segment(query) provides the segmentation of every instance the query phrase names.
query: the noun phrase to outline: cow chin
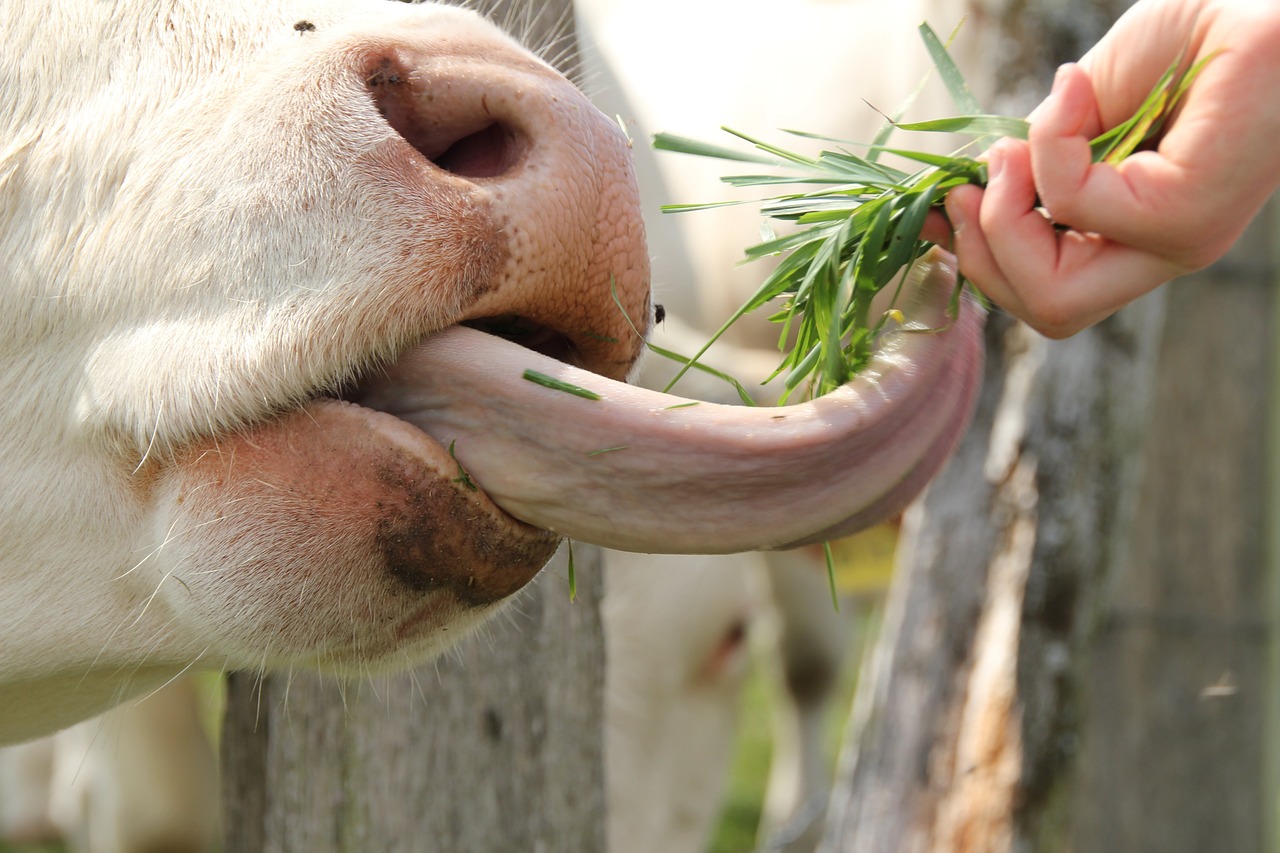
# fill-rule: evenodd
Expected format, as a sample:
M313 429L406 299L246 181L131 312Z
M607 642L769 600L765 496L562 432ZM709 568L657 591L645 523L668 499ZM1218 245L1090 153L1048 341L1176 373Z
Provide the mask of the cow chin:
M261 664L263 648L271 651L268 665L306 665L338 670L359 669L426 656L456 640L461 630L525 585L549 559L560 541L555 534L518 522L494 505L446 449L398 418L338 400L318 400L301 409L231 434L199 441L182 450L155 483L155 498L163 541L158 555L163 565L180 566L168 588L169 605L207 636L222 637L233 664Z

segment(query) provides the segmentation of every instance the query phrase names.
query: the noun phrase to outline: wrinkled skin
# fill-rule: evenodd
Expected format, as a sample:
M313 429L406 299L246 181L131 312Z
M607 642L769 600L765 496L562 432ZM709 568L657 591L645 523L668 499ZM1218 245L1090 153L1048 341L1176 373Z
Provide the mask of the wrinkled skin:
M638 550L685 550L673 528L690 524L707 551L770 547L832 535L896 509L941 462L963 424L975 382L977 313L968 306L946 334L899 336L861 385L808 408L751 417L711 409L665 417L670 398L634 396L625 384L650 318L647 259L626 138L560 76L468 11L367 2L218 2L202 10L66 1L0 7L0 30L30 49L0 57L0 250L5 258L0 325L0 534L0 741L24 739L93 713L194 667L322 667L346 673L409 663L441 649L533 577L563 535ZM821 513L768 511L777 479L812 480L824 487ZM529 366L598 388L605 399L594 404L522 381ZM916 296L922 323L939 326L947 273L940 263ZM588 451L617 444L620 433L638 448L603 467ZM761 520L746 542L730 532L741 512ZM516 343L464 328L463 322L506 334Z

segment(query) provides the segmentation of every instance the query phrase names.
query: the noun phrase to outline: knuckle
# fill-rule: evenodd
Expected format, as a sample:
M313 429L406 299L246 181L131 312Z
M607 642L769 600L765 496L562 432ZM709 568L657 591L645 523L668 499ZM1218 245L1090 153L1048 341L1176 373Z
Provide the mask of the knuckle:
M1038 291L1034 295L1024 296L1025 315L1021 318L1037 332L1051 339L1061 339L1071 336L1083 327L1080 319L1081 311L1067 299L1048 293Z

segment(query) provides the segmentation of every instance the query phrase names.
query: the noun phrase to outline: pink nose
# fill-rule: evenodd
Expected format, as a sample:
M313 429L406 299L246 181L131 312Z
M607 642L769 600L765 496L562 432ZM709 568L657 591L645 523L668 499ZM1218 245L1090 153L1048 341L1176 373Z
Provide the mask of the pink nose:
M486 30L473 37L395 45L367 53L363 63L364 81L380 114L408 145L424 197L443 186L462 196L463 204L486 210L496 227L507 259L478 299L458 318L495 330L570 362L618 379L625 376L639 352L649 318L649 267L628 141L614 123L599 113L575 87L552 69Z

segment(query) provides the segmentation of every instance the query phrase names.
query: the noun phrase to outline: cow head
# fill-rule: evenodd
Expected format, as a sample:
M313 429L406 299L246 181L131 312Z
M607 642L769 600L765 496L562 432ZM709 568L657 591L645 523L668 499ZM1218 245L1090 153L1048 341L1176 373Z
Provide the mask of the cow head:
M91 4L4 4L0 27L22 49L0 57L0 385L7 403L0 413L0 739L26 737L91 713L190 667L323 667L349 672L413 661L443 647L535 575L563 535L635 550L735 550L823 537L898 506L937 466L957 434L976 376L972 311L947 335L889 350L873 387L790 415L683 409L620 384L636 361L650 316L647 262L626 138L564 79L469 11L368 1L219 0L204 10L124 0ZM833 475L832 453L861 458L864 426L895 450L875 476ZM776 496L778 470L818 497L777 521L756 496ZM598 389L598 401L524 381L528 368ZM886 420L866 413L867 392L908 403ZM947 301L939 284L922 311ZM928 388L937 380L947 388L934 406Z

